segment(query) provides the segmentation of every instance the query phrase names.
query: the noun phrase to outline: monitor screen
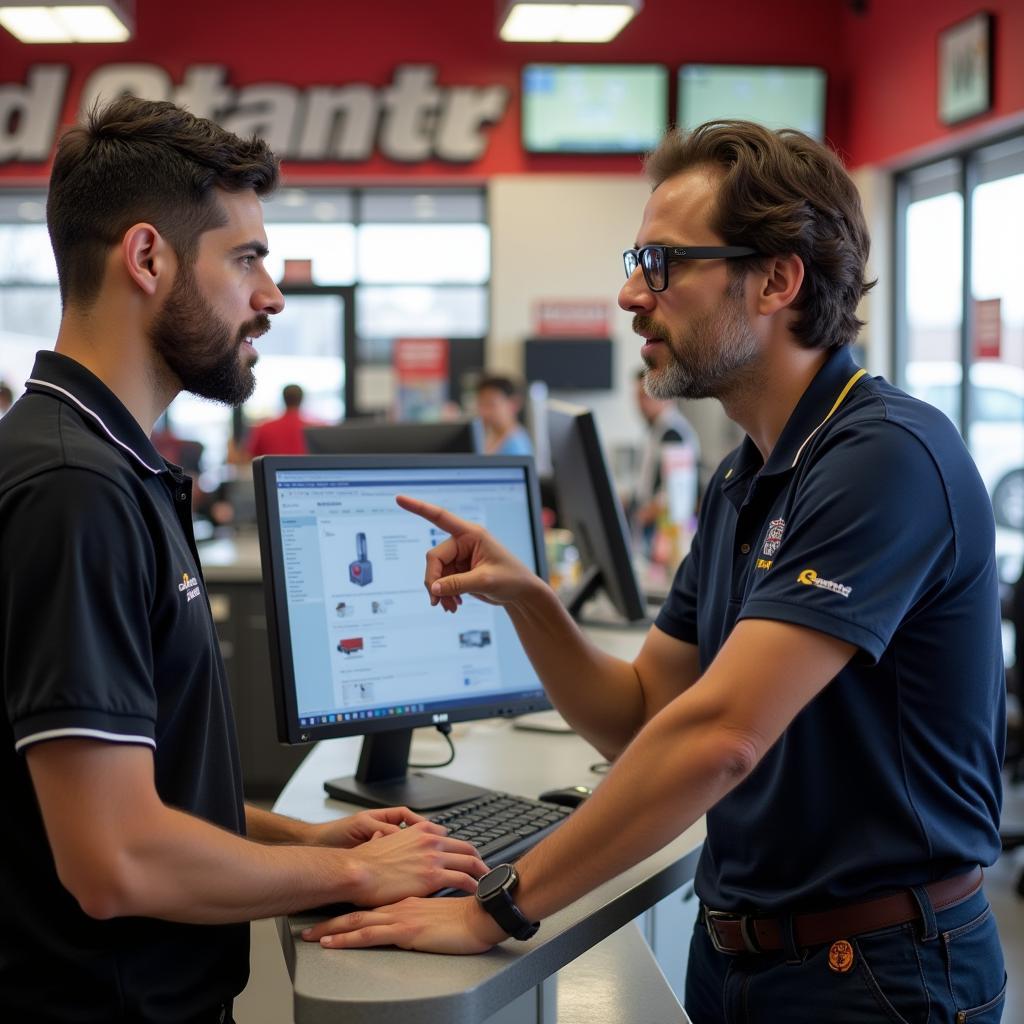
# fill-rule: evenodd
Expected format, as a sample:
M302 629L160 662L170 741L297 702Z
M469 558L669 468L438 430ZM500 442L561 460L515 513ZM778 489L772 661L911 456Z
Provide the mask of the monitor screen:
M584 153L599 154L644 152L657 144L666 130L668 119L668 72L664 66L649 64L527 64L522 71L522 136L524 149L531 153Z
M699 64L687 64L679 69L678 123L680 127L689 130L706 121L722 119L740 119L754 121L772 129L795 128L820 141L824 138L825 118L826 75L824 69L813 67Z
M612 481L593 415L589 409L552 400L548 402L548 432L559 523L571 531L583 565L583 577L579 587L564 600L570 613L577 617L586 601L601 588L605 590L619 614L630 622L645 619L645 606L632 563L630 541L623 510Z
M481 452L483 448L482 426L475 418L440 422L406 422L398 423L361 420L345 421L334 425L310 427L303 430L309 451L314 454L392 454L415 453L458 453Z
M278 733L283 742L294 743L365 734L361 774L328 791L371 806L402 804L423 809L469 797L460 792L451 800L447 794L460 784L407 771L411 730L417 726L518 714L551 707L505 610L468 596L453 616L431 605L423 583L426 552L447 537L440 529L395 504L397 493L425 499L484 526L534 572L546 577L538 490L532 460L521 456L268 456L253 462Z

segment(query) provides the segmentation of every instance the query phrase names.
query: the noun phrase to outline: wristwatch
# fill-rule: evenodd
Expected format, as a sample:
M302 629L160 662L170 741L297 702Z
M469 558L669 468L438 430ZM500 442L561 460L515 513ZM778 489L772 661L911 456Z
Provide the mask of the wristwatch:
M519 940L528 940L539 930L539 922L532 922L525 916L512 899L512 893L519 883L519 876L512 864L500 864L479 879L476 894L476 899L482 907L507 934Z

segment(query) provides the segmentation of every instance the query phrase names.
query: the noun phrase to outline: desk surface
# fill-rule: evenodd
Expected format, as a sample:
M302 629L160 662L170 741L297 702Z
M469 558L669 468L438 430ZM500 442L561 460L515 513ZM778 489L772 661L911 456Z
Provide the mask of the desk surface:
M692 878L705 828L702 820L664 849L543 922L539 933L527 943L507 942L485 954L464 957L422 954L393 949L337 951L301 941L299 930L323 915L307 914L279 920L279 931L295 991L296 1024L344 1020L348 1024L364 1024L397 1021L407 1024L476 1024L535 986ZM534 798L543 788L578 783L598 785L601 777L588 769L602 758L576 734L547 734L515 730L507 720L454 725L452 736L458 754L453 764L436 772ZM352 810L326 797L322 780L353 771L361 742L360 738L321 742L303 763L274 806L278 812L312 821L330 820ZM436 731L417 730L412 758L423 763L442 759L447 747Z

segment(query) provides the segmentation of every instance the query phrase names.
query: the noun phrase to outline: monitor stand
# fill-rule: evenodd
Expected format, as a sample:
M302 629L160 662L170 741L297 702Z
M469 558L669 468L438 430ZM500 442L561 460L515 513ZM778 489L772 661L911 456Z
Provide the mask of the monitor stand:
M603 584L602 572L594 565L584 570L579 584L564 597L565 608L574 619L578 619L583 606L589 600L599 591Z
M330 796L341 801L374 808L404 806L416 811L431 811L485 795L489 790L439 776L417 771L409 771L408 757L412 739L412 728L367 734L364 738L359 761L355 775L324 781L324 788Z

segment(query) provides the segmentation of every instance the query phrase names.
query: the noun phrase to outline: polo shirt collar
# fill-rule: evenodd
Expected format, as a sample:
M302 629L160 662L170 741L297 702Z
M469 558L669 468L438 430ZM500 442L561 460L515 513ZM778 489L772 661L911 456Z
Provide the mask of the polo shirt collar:
M95 432L117 448L140 470L155 474L167 471L169 467L157 452L148 436L117 396L97 377L77 361L54 351L42 351L37 354L31 377L25 384L28 391L52 396L76 409Z
M795 468L808 442L841 405L854 386L867 373L854 362L848 345L835 350L823 364L797 403L766 463L762 464L760 452L749 436L745 437L727 473L722 489L730 491L753 473L759 472L762 477L787 473Z

